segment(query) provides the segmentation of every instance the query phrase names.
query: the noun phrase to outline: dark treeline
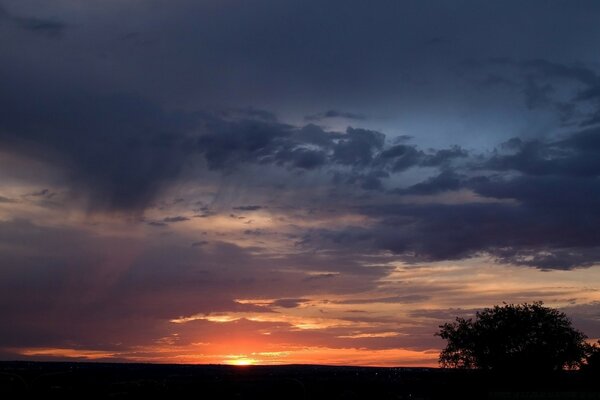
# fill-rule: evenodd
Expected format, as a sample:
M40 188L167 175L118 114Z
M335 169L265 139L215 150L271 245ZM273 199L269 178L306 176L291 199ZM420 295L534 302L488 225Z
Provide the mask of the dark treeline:
M27 394L39 398L111 398L124 399L149 397L153 398L278 399L447 399L455 398L468 399L600 399L600 382L598 371L587 370L571 371L557 371L540 374L533 371L526 373L497 372L458 369L345 367L300 365L235 367L215 365L173 365L38 362L0 362L0 398L24 398Z

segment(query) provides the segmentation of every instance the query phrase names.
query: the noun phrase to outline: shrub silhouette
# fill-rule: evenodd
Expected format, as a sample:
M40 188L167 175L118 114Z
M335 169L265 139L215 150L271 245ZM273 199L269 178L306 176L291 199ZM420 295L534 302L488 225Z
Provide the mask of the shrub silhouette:
M440 353L439 362L442 367L488 369L486 370L513 370L544 371L578 368L590 350L585 341L586 335L572 327L570 319L563 313L555 309L544 307L542 301L515 305L509 304L488 308L476 313L475 320L457 317L455 322L440 325L440 330L436 335L447 341L447 347Z
M593 345L589 346L588 353L586 360L585 370L597 373L600 373L600 340Z

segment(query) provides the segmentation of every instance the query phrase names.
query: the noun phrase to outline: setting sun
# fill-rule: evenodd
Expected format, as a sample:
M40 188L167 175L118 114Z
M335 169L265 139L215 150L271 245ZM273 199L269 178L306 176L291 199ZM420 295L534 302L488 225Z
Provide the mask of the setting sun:
M257 360L249 358L242 357L238 358L234 358L225 360L225 364L237 366L246 366L253 365L257 362L255 361Z

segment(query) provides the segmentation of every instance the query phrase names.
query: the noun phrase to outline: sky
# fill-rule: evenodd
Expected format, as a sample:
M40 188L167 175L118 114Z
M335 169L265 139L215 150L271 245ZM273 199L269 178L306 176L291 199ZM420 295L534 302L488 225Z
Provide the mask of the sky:
M566 313L591 340L600 337L600 3L596 1L508 1L199 0L0 0L0 347L0 359L246 364L296 363L393 366L435 366L444 341L434 335L441 324L497 304L541 301Z

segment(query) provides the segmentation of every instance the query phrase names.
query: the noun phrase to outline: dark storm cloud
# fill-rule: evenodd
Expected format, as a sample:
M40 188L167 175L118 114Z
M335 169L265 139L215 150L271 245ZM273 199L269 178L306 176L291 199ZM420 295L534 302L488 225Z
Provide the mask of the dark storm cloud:
M458 146L453 146L447 149L442 149L436 150L432 149L425 151L414 145L398 144L387 147L377 154L377 158L375 164L388 168L393 172L401 172L416 166L427 167L442 167L450 165L456 159L466 158L469 155L467 151Z
M233 121L219 120L210 121L210 132L198 138L198 149L205 156L209 169L226 169L244 162L259 162L263 159L269 160L281 145L286 146L285 140L290 136L291 127L285 124L264 122L259 120L251 120L246 119Z
M405 207L398 206L385 210L372 210L370 214L377 217L381 223L369 229L349 227L343 232L319 232L314 240L365 251L380 249L392 251L405 256L406 260L429 261L467 258L482 254L490 254L500 261L549 269L566 269L591 265L600 261L600 238L595 227L600 220L598 213L588 208L578 211L574 209L550 208L538 210L533 207L492 204L473 204L459 206L437 205L433 206ZM548 196L553 192L541 194Z
M355 166L363 166L369 164L373 159L373 152L379 150L383 147L385 137L382 133L369 130L348 128L346 135L339 137L339 141L334 148L333 157L334 161L344 164Z
M91 203L117 210L143 210L165 186L178 178L187 160L202 156L210 170L236 174L247 164L303 170L323 169L331 173L332 181L379 193L378 202L385 205L374 208L358 207L359 212L381 221L373 227L308 233L303 243L313 245L323 239L318 248L328 243L371 250L387 250L425 260L459 259L485 253L494 255L498 260L548 268L567 268L590 265L598 261L599 238L595 228L600 221L596 205L600 199L599 130L591 128L553 139L510 139L490 155L471 154L459 146L424 150L415 145L387 143L385 135L376 131L349 127L345 132L327 131L315 125L297 127L271 119L230 116L224 117L217 114L169 112L135 97L121 95L92 97L83 93L66 91L59 104L43 89L38 96L40 107L26 107L24 98L2 98L3 111L0 138L8 149L43 158L64 168L74 188L84 188L91 198ZM433 195L466 189L483 197L514 202L479 203L451 205L393 205L391 195ZM383 181L412 168L434 168L438 173L410 186L385 193ZM154 226L166 227L168 223L185 221L188 217L176 216L149 223ZM255 206L239 206L240 211L258 210ZM343 167L351 167L351 172L337 171Z
M438 175L427 179L419 183L412 185L405 189L397 189L393 192L401 194L415 194L428 195L450 191L455 191L463 187L463 179L455 172L451 170L445 170Z
M327 131L316 125L311 124L301 127L296 127L275 121L249 120L225 120L212 118L207 125L207 132L197 137L197 149L206 159L209 168L215 170L232 171L245 163L252 163L262 165L276 165L309 170L323 167L335 169L336 166L345 166L353 168L358 175L352 177L353 181L385 177L388 169L395 172L418 166L439 166L447 164L456 158L467 156L466 152L458 147L425 152L413 146L405 145L385 146L386 135L378 131L348 127L345 132ZM363 170L368 174L360 177Z
M416 146L399 144L387 149L380 153L378 157L381 163L384 164L391 165L392 171L397 172L403 171L420 163L425 155L422 151L417 149Z
M66 177L70 194L87 198L92 209L142 212L172 184L207 167L213 174L200 183L220 185L222 176L241 176L251 192L279 193L280 187L266 179L275 168L291 193L297 190L295 177L323 174L330 190L349 200L335 205L340 211L356 212L379 220L375 226L322 233L333 243L368 243L371 249L382 249L434 259L467 257L480 252L491 252L503 260L536 260L529 252L554 252L561 261L576 248L594 249L598 244L593 227L598 215L593 206L598 196L599 149L596 123L599 118L600 78L588 55L598 41L595 1L576 8L563 1L540 7L538 2L462 3L457 14L457 5L441 2L434 8L419 2L365 4L361 2L234 2L236 6L183 1L177 8L160 1L153 7L140 3L125 14L122 3L115 2L93 18L58 8L56 20L1 8L3 62L0 68L0 140L3 150L58 166ZM548 107L560 116L562 127L581 125L588 129L559 137L553 132L522 135L491 154L484 150L530 128L524 115ZM395 202L404 195L437 196L462 190L505 202L409 205ZM365 126L378 106L401 115L393 137ZM297 126L278 116L291 112L301 119L305 116L318 122L335 118L351 120L358 126L328 130L315 124ZM79 17L78 35L64 34L62 40L46 40L31 32L57 35ZM508 87L524 98L523 109L503 111L513 99L498 88ZM479 67L487 92L470 83L470 72ZM583 256L564 266L584 265L595 260L594 251L582 251ZM467 114L458 127L445 125L446 113ZM491 133L485 134L461 123L480 118ZM293 207L305 207L311 194L307 190L294 197ZM247 165L264 168L265 176L243 177ZM379 210L361 204L366 191L374 203L386 205ZM467 146L475 136L484 137L487 148ZM512 29L503 36L495 33L509 21ZM490 108L495 116L499 108L501 122L486 119ZM171 220L158 219L150 224L166 227ZM571 232L567 239L549 231ZM406 143L408 131L416 143ZM556 30L557 19L566 29ZM42 15L54 15L47 6ZM387 125L383 118L372 125ZM521 125L505 125L516 119Z
M448 149L443 149L435 151L431 154L425 157L421 164L424 166L436 167L446 165L456 159L465 158L468 156L468 152L464 149L458 146L453 146Z
M18 83L3 81L0 97L0 141L5 149L35 157L64 168L73 188L89 194L91 205L117 209L134 209L147 206L161 186L178 174L182 165L182 159L186 156L184 131L187 123L187 116L167 113L156 106L135 96L119 95L102 95L61 88L37 87L29 83Z
M299 128L277 122L267 122L245 119L229 121L219 120L209 124L210 132L198 137L198 149L206 158L209 168L223 170L234 168L241 163L251 163L289 165L303 169L312 169L326 165L340 164L359 168L369 166L373 161L374 155L384 147L385 135L375 131L350 127L343 133L326 131L314 124Z
M211 170L233 171L243 163L286 165L301 169L313 169L335 163L360 167L370 163L375 153L382 147L385 136L379 132L349 128L345 133L327 132L314 125L297 128L271 119L225 118L215 114L166 112L157 106L134 96L120 95L100 95L61 88L59 92L52 92L46 87L34 87L5 82L5 96L0 98L2 117L0 124L0 138L6 149L42 159L64 169L72 187L80 194L88 194L92 207L122 210L142 210L149 204L165 185L177 179L188 160L202 155ZM35 88L37 92L35 104L27 104Z
M285 130L268 130L260 145L232 146L233 152L240 161L263 163L281 163L298 146L317 143L323 156L320 167L352 166L354 172L350 174L339 173L334 180L370 191L383 189L382 179L414 167L437 167L440 173L408 187L391 191L397 195L435 195L467 189L491 202L472 201L465 204L394 204L381 193L378 207L360 207L359 212L378 220L378 224L369 228L345 227L341 231L325 230L309 232L300 243L307 246L352 248L357 251L389 250L419 260L461 259L481 254L492 254L498 261L535 266L547 269L566 269L579 266L588 266L598 262L600 238L595 228L600 221L596 205L600 200L599 131L594 128L576 132L559 138L527 140L514 138L501 145L490 155L471 155L460 147L430 151L425 151L411 145L385 146L385 136L378 132L348 128L346 133L327 132L317 127L310 127L310 136L305 135L305 128L299 129L285 126Z
M461 190L471 191L482 198L456 204L446 204L435 202L420 204L394 204L390 196L388 202L381 196L378 206L362 206L359 211L377 220L377 224L367 227L349 226L342 230L319 230L308 233L302 242L321 247L329 245L361 251L388 250L419 260L459 259L482 254L492 254L498 261L535 266L545 269L564 269L587 266L600 262L600 231L596 228L600 222L600 213L597 206L600 202L600 132L596 129L589 129L554 139L526 141L516 138L504 143L486 160L480 155L468 160L467 164L441 168L440 173L408 187L395 190L391 193L402 195L440 195ZM396 146L382 152L379 157L402 156L407 153L407 148ZM450 152L461 158L468 156L461 151Z
M317 151L300 148L297 148L287 153L281 153L279 158L288 160L293 166L297 168L309 170L318 168L326 164L327 156L325 152L321 151Z
M517 171L530 175L555 175L589 177L600 175L600 160L598 156L600 149L600 128L592 128L583 131L579 131L561 140L548 141L534 140L525 141L518 138L514 138L504 144L504 148L508 149L512 153L493 156L487 163L487 167L494 170L506 171L511 170Z

